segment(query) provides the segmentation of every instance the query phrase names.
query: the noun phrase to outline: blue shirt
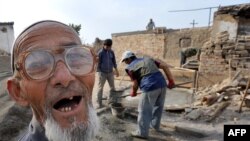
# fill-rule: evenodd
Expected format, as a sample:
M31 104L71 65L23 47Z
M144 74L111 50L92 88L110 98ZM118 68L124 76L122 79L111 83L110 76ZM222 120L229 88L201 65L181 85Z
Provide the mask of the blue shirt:
M154 59L137 58L131 62L125 69L127 73L128 73L132 80L137 80L139 84L140 89L145 92L150 91L167 86L165 78L159 70L159 65L160 63L153 60Z
M143 91L148 92L146 91L151 91L156 89L165 87L167 86L166 81L164 77L160 71L153 73L149 75L143 77L140 83L140 89Z
M114 52L111 50L109 50L101 49L98 53L99 60L97 68L97 72L100 72L109 73L113 72L113 68L117 68L117 66Z

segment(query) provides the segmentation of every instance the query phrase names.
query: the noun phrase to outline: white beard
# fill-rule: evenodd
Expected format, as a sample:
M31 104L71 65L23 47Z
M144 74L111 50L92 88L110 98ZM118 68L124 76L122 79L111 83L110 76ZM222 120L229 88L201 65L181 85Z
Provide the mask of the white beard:
M71 127L66 129L62 129L59 124L55 121L51 114L51 112L47 113L47 117L48 117L45 122L45 134L49 141L91 141L91 139L93 139L97 133L99 128L99 124L97 116L93 107L88 105L88 111L89 111L88 115L88 119L87 124L82 123L78 124L77 125L74 121Z

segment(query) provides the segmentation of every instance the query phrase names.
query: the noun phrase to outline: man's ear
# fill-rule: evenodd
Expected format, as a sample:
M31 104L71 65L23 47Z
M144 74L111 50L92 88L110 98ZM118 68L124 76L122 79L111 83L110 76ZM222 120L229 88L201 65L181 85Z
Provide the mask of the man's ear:
M23 106L28 106L29 104L29 103L25 97L21 94L21 91L19 81L15 78L11 78L9 79L8 79L7 83L7 87L9 95L20 105Z

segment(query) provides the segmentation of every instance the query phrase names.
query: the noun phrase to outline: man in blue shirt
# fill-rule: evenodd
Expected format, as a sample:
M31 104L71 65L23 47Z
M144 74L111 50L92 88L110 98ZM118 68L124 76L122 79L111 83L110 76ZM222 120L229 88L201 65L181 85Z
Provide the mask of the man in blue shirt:
M144 138L148 138L149 127L156 129L154 130L159 130L161 118L162 113L164 105L166 92L166 87L170 88L170 89L174 87L174 82L172 74L167 66L148 57L141 58L137 58L133 52L129 51L125 51L122 56L122 62L125 62L128 66L124 69L130 77L132 82L132 90L130 96L134 97L138 94L136 93L139 87L142 92L141 98L138 107L139 114L138 117L138 130L131 133L133 137ZM159 69L163 69L164 72L167 77L168 81L168 86L165 79Z
M109 99L111 98L112 91L114 91L115 90L114 79L114 72L116 76L117 78L119 75L119 73L117 69L117 66L114 52L113 51L111 48L112 46L112 41L111 39L107 39L104 41L104 45L103 47L98 53L98 64L97 68L98 76L98 83L97 102L97 108L101 108L103 106L102 104L103 88L106 81L107 80L109 84L110 88ZM115 69L115 72L112 70Z

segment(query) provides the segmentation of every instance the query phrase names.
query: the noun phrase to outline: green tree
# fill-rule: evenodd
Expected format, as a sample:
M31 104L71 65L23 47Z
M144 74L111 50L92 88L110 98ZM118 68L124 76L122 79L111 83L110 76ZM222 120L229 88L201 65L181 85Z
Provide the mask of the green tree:
M71 24L70 22L69 26L73 28L78 34L79 35L80 35L81 25L80 23L79 25Z

